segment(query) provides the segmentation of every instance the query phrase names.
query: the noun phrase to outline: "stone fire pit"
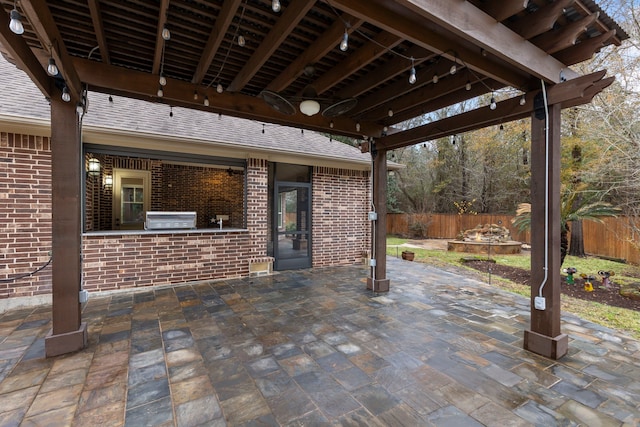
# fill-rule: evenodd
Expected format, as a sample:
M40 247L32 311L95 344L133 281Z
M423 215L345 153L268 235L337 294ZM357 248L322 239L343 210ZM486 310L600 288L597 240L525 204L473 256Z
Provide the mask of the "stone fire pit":
M448 251L482 254L490 252L496 254L517 254L521 252L521 242L512 240L509 231L506 227L496 224L478 224L475 228L464 231L459 239L453 241L449 241L447 247Z

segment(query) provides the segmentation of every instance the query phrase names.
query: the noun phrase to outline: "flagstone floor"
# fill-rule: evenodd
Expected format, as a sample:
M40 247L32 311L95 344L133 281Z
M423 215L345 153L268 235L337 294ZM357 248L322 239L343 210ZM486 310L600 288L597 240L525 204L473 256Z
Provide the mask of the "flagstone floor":
M342 267L283 272L269 277L239 279L143 290L90 298L82 316L89 326L89 347L77 353L45 360L43 338L51 327L49 306L7 311L0 315L0 426L324 426L512 426L541 425L628 426L640 424L640 343L629 337L569 315L563 316L563 332L570 335L570 353L559 361L548 360L522 350L522 332L528 328L528 298L505 293L480 282L425 265L389 258L390 294L376 296L365 289L363 267Z

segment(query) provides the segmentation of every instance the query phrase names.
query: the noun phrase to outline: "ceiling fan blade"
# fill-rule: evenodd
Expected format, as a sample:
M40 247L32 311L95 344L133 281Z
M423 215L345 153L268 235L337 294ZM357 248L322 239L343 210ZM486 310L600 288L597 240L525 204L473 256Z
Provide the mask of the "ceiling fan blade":
M326 117L336 117L340 115L344 114L349 111L355 107L357 103L357 99L353 98L347 98L349 99L342 100L334 103L323 110L322 115Z
M261 92L259 96L271 107L275 110L286 115L292 115L296 113L295 107L286 99L277 93L275 92L265 90Z

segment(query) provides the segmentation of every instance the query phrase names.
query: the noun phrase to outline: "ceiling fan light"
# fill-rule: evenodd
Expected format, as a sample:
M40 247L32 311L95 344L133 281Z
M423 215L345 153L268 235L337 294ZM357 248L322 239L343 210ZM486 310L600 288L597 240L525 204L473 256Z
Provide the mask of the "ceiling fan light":
M316 114L320 111L320 105L317 101L306 99L308 100L303 100L300 104L299 108L302 113L308 116L312 116Z

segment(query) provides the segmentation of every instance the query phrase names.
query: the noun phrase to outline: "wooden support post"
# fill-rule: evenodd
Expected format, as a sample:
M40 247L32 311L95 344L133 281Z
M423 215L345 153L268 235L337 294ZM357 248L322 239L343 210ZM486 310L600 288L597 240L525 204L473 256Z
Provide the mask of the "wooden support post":
M47 357L73 352L87 347L87 324L81 322L81 305L79 299L79 294L81 287L81 180L81 174L84 170L81 154L80 128L75 105L70 102L61 101L59 89L51 99L51 163L52 195L52 250L53 254L52 275L52 316L53 326L51 331L45 339L45 353Z
M371 268L371 276L367 280L367 288L376 292L388 292L390 282L386 275L386 219L387 211L386 207L387 185L387 167L386 150L377 151L373 143L370 148L373 159L373 168L372 172L373 182L373 201L377 214L377 220L372 222L372 244L376 265Z
M560 288L561 284L560 271L560 162L561 153L560 146L560 105L556 104L548 107L549 124L546 123L544 108L535 111L532 116L531 167L531 300L531 329L524 332L524 349L554 359L559 359L568 352L568 336L561 333L560 326L561 319ZM539 296L541 287L545 305L544 310L535 308L535 298ZM548 164L546 157L546 133L545 128L548 124ZM544 190L548 181L548 192ZM544 225L548 220L548 228Z

